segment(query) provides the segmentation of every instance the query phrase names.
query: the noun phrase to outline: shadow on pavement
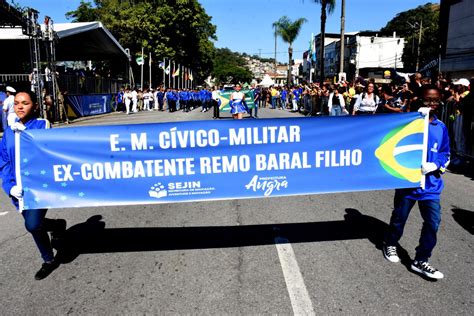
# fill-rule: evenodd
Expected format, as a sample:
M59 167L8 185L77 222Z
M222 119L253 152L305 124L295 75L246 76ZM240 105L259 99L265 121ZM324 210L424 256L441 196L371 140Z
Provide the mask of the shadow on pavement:
M291 243L299 243L362 239L367 239L375 245L378 249L382 249L383 236L388 226L387 224L373 217L364 215L355 209L346 209L344 220L336 221L300 223L235 226L174 227L146 228L107 228L100 214L89 218L86 222L75 225L68 229L58 244L58 258L61 263L70 263L81 254L100 253L129 252L158 251L192 249L226 248L265 245L275 244L275 238L280 237ZM406 251L400 248L399 255L403 263L410 265L410 259Z
M452 215L454 219L458 224L472 235L474 235L474 212L469 210L454 208L453 210L452 208L453 215Z

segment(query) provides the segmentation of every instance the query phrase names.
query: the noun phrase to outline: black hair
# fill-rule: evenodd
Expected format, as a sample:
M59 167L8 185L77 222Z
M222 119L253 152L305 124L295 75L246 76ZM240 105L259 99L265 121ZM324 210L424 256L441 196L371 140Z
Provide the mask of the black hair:
M36 105L38 102L36 93L30 90L20 90L16 92L16 95L20 94L18 93L23 93L27 94L30 98L33 104Z
M433 84L426 84L421 86L421 95L423 96L426 91L430 90L434 90L438 91L438 92L441 96L442 94L441 90L435 85Z
M383 87L382 88L381 92L386 94L390 96L394 95L393 94L393 92L391 86L390 86L386 84L385 84L381 86Z

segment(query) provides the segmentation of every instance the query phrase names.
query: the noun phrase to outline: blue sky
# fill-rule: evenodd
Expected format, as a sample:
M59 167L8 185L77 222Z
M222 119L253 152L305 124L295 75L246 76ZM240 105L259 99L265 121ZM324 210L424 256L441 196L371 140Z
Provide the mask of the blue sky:
M263 57L274 57L274 40L272 28L272 24L285 14L293 20L302 17L308 20L303 26L300 34L294 44L294 58L302 58L302 52L308 48L311 33L318 34L320 30L320 6L310 0L198 0L212 18L212 22L217 25L217 31L218 41L214 44L218 47L227 47L233 50L250 54L259 54ZM346 32L365 30L377 30L386 25L396 14L429 2L440 3L436 0L346 0ZM45 15L51 16L56 23L68 22L65 17L66 12L76 9L81 0L15 0L22 6L29 6L39 10L41 18ZM328 17L326 29L327 32L340 33L340 6L341 0L337 0L337 6L334 12ZM279 39L277 43L277 60L282 61L287 61L287 45Z

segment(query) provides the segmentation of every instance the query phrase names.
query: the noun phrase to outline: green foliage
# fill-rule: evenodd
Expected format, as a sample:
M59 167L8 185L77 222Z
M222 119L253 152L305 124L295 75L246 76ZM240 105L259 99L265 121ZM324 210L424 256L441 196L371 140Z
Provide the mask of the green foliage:
M302 24L308 21L304 18L300 18L292 22L287 16L282 16L277 22L273 23L274 28L275 27L277 34L281 37L283 41L291 45L299 34Z
M261 57L257 55L254 55L250 57L252 57L252 58L260 61L264 63L270 63L274 64L275 63L275 59L273 58L267 58Z
M218 48L216 52L214 60L214 68L212 76L216 78L218 82L223 83L229 83L229 81L232 83L247 82L251 81L253 76L249 69L244 66L247 63L239 53L233 52L227 48Z
M140 54L142 46L148 52L152 52L152 59L156 61L165 58L171 59L177 63L192 68L194 72L195 79L200 80L206 77L212 69L214 53L214 44L212 40L217 40L216 34L216 26L211 23L211 19L197 0L95 0L93 5L89 2L82 1L77 9L66 14L66 16L76 22L82 22L98 20L102 22L118 40L123 47L129 48L133 56Z
M300 18L292 22L287 16L283 16L277 21L272 24L275 29L276 34L280 36L284 42L288 43L289 45L288 51L289 65L292 65L292 55L293 53L292 44L298 35L301 29L302 24L308 21L304 18ZM289 68L287 76L287 80L288 84L292 84L292 78L290 68Z
M414 71L416 67L417 53L418 45L419 27L414 28L410 25L418 24L422 22L423 27L422 38L420 49L420 68L438 57L440 44L438 32L439 14L439 4L428 3L414 9L402 12L398 14L379 31L387 35L392 35L394 31L401 37L405 38L405 46L402 60L404 64L404 68L410 71Z
M319 4L324 8L327 13L331 14L335 9L336 4L336 0L313 0L315 3Z
M96 9L90 2L86 2L82 0L81 1L77 9L73 11L70 11L65 14L67 19L71 19L75 22L82 22L95 21L99 19L98 13Z

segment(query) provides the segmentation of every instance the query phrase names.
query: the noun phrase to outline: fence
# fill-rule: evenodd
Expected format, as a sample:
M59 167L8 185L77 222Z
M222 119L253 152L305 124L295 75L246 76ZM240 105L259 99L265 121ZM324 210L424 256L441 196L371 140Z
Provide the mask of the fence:
M73 95L80 94L100 94L115 93L119 90L121 86L126 84L126 81L122 79L117 79L97 77L91 77L76 75L68 75L60 74L57 78L59 87L62 93L66 92ZM7 85L12 85L18 88L28 88L31 86L30 79L30 75L26 74L0 74L0 83ZM41 82L47 82L45 75L41 75Z

